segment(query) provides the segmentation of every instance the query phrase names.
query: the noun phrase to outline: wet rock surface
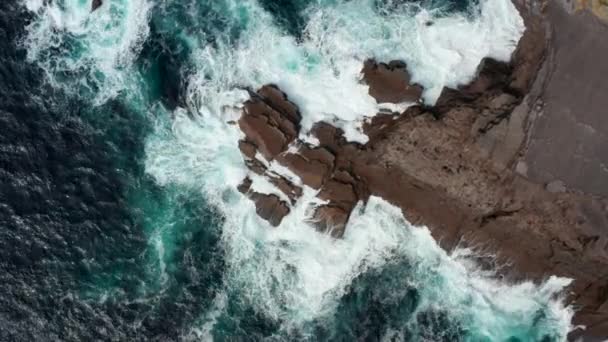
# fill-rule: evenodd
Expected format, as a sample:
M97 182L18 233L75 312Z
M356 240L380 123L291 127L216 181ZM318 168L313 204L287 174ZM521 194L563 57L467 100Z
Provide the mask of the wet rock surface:
M91 7L91 11L95 11L96 10L103 4L102 0L92 0Z
M264 176L290 199L290 204L280 200L278 196L270 194L266 195L250 191L252 181L247 177L238 188L255 202L259 215L276 227L289 212L292 205L296 205L303 192L302 187L267 168L268 163L275 162L291 171L303 185L319 191L318 197L327 203L314 209L311 221L322 231L326 231L335 237L341 237L351 212L359 200L366 200L365 192L356 190L356 181L348 171L350 157L346 156L342 157L345 146L349 146L342 136L342 132L328 124L317 124L313 130L320 142L320 146L312 146L298 139L300 116L297 107L290 102L287 96L276 87L269 85L251 93L251 99L245 103L239 126L245 135L245 139L239 142L239 148L248 167L253 173ZM337 155L341 156L339 161Z
M364 82L369 85L369 94L376 99L378 103L391 103L416 102L421 98L423 90L421 86L415 84L411 84L409 75L406 64L400 61L392 61L388 64L384 63L379 63L373 60L367 60L364 64L362 71Z
M275 162L287 168L301 179L302 185L319 191L317 196L326 203L314 209L310 220L320 229L338 238L343 235L351 212L359 201L366 201L370 195L379 196L399 207L411 223L426 225L443 248L449 251L459 245L496 253L501 274L514 281L529 279L541 281L552 275L573 278L567 301L578 309L574 323L587 325L587 330L575 330L569 338L583 337L591 341L608 335L608 200L585 193L569 191L568 183L561 180L539 181L534 177L525 177L526 172L534 173L535 156L527 146L535 140L537 130L530 128L546 87L547 62L551 47L546 24L541 17L530 14L539 11L527 2L515 1L526 22L527 29L509 63L486 58L480 64L477 75L471 82L456 89L444 89L435 106L414 105L398 116L379 114L363 126L370 139L365 145L346 142L340 129L324 122L315 123L310 133L319 140L319 146L313 147L298 139L300 114L297 109L277 87L266 86L251 95L239 123L246 137L239 145L250 171L266 177L291 199L289 204L274 195L248 194L256 203L260 215L276 227L302 194L301 186L265 168L268 162ZM422 89L410 84L405 64L397 62L386 64L367 61L363 69L363 80L370 85L370 94L379 102L419 101ZM245 179L241 190L250 187Z

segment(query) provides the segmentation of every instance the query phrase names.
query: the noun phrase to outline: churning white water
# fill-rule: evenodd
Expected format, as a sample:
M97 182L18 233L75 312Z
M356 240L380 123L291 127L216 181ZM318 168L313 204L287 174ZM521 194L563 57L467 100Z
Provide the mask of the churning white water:
M348 140L364 142L368 139L360 130L363 120L376 114L382 105L376 103L361 80L360 70L365 59L374 58L383 61L398 59L406 61L414 81L425 86L424 100L433 104L444 85L453 87L471 80L481 59L487 56L507 61L524 29L522 20L510 0L480 0L474 15L443 13L406 4L378 8L376 0L315 1L302 13L307 23L300 37L290 36L256 0L235 1L225 0L215 4L222 9L224 30L236 29L239 35L217 34L211 43L195 29L185 34L192 48L191 61L195 67L188 79L187 108L179 108L158 119L146 143L145 170L161 185L177 184L202 191L210 203L219 208L225 218L222 239L228 265L225 287L238 290L244 300L266 315L280 321L284 330L301 328L313 319L330 318L354 279L371 270L380 269L400 257L411 261L411 274L402 282L421 290L421 303L418 309L440 308L459 318L479 336L492 340L503 340L530 325L530 318L542 310L546 316L541 329L565 338L573 314L556 296L570 281L552 277L540 286L529 283L509 284L494 279L479 270L465 257L468 251L459 250L449 254L440 249L425 227L414 227L405 220L399 210L380 198L371 198L366 205L360 204L349 221L344 238L339 241L318 232L306 223L311 207L318 203L313 189L306 189L303 197L276 230L256 215L254 205L236 191L236 186L248 173L236 144L242 133L228 121L238 119L243 101L248 97L243 87L256 88L269 82L278 85L302 111L303 138L315 122L328 121L343 129ZM94 73L95 84L66 84L70 87L94 87L99 90L93 101L102 103L124 90L136 92L138 76L131 66L148 32L147 20L152 4L147 1L110 1L97 13L89 14L87 4L42 5L41 0L28 0L28 8L39 14L39 20L31 25L26 42L29 59L40 64L52 84L64 88L67 81L59 78L65 72ZM81 55L51 61L44 58L47 52L65 42L65 34L55 33L47 40L48 32L68 32L81 46ZM219 314L214 312L195 336L204 337ZM258 179L255 186L263 192L274 192L270 184ZM203 21L206 14L194 10L186 14ZM218 294L216 310L224 310L223 294ZM392 336L399 336L400 331L391 331Z

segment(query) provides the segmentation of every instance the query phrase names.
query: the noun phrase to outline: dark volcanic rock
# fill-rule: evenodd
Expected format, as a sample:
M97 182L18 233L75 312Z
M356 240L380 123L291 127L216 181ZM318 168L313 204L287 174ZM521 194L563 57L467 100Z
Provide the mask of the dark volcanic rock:
M92 3L91 7L91 11L95 11L97 9L103 4L102 1L103 0L93 0Z
M411 84L409 74L405 63L398 61L393 61L388 64L382 63L378 63L373 60L367 60L364 64L362 71L364 80L369 86L369 92L370 96L374 97L378 103L391 103L414 102L419 100L422 94L423 89L419 85Z

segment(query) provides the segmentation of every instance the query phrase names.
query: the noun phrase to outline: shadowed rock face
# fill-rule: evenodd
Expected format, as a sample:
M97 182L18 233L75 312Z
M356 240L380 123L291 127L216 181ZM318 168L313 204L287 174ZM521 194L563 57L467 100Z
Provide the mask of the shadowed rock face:
M583 336L592 340L608 335L608 200L588 195L565 192L565 186L555 183L548 187L521 176L517 160L525 150L529 125L531 115L535 113L544 81L541 77L547 49L546 27L539 17L529 15L528 8L516 1L528 28L508 64L485 58L480 64L477 77L470 83L457 89L445 89L434 107L416 105L397 116L380 114L363 126L370 139L366 145L347 143L340 129L323 122L315 124L310 133L318 139L319 146L314 147L298 140L300 115L296 108L277 87L267 86L252 94L238 123L247 137L238 145L250 170L267 178L289 197L291 203L282 202L278 196L257 194L250 191L251 181L247 178L239 188L255 202L260 215L276 227L301 195L302 189L288 180L267 170L258 157L281 164L300 177L303 184L319 191L317 196L328 203L315 209L310 219L320 230L329 232L335 237L342 237L351 212L358 201L365 201L372 193L400 207L410 223L427 225L444 249L451 250L458 244L497 252L499 265L510 264L498 271L512 280L530 279L540 281L553 274L574 279L568 300L579 308L574 323L588 325L588 330L574 332L571 337ZM379 102L418 101L421 89L411 86L403 63L379 64L368 60L363 69L364 79L370 86L370 94Z
M95 11L97 9L103 4L102 0L93 0L91 6L91 11Z

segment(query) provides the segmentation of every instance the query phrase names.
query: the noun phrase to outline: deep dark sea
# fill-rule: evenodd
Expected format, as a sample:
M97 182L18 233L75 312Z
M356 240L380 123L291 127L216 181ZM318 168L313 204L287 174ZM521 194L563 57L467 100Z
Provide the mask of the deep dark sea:
M0 341L544 341L564 340L573 313L555 297L565 283L555 278L542 285L502 283L476 267L463 251L445 254L423 227L412 227L396 208L376 197L351 217L345 238L337 242L306 224L306 208L295 208L282 226L273 229L256 216L254 206L235 190L246 171L237 146L240 132L229 122L238 118L246 89L274 82L287 92L311 122L332 119L357 138L353 122L378 108L357 78L362 61L371 56L381 60L404 59L412 69L413 78L425 86L429 102L444 85L452 85L470 78L482 56L508 57L521 30L520 18L508 0L448 1L350 0L107 0L93 13L89 0L2 0L0 10ZM508 33L498 38L491 35L498 29Z

